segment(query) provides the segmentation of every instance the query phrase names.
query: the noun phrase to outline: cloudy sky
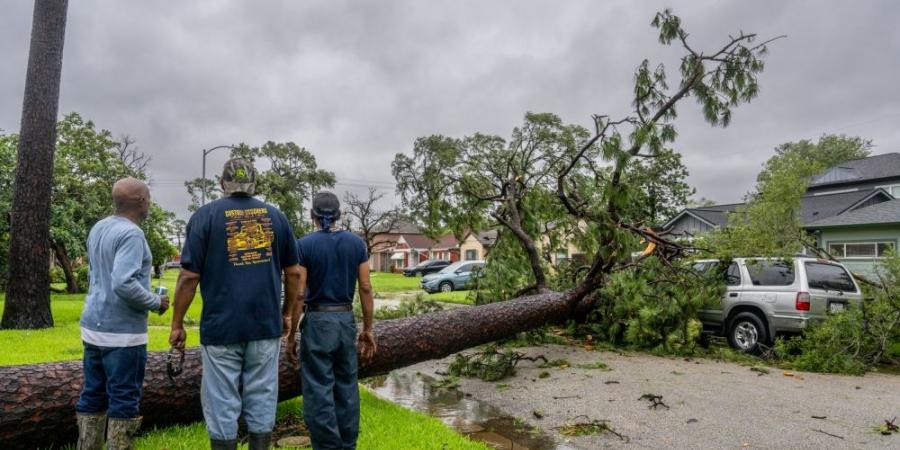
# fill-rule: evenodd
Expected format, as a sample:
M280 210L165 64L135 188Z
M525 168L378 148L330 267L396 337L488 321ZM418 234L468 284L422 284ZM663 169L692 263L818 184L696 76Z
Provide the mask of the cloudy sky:
M338 190L358 190L370 184L392 192L391 160L396 152L409 152L416 137L436 133L459 136L479 131L507 136L526 111L558 113L565 121L589 126L591 114L628 114L633 69L644 58L676 66L679 49L659 46L649 22L655 11L671 6L681 16L695 48L719 47L728 34L742 30L768 37L785 34L790 37L772 44L759 98L737 110L730 128L712 128L704 123L692 100L680 109L676 147L683 154L698 195L720 202L737 202L752 185L756 173L777 144L833 132L873 138L876 153L900 151L900 91L896 82L900 68L900 3L891 1L669 1L390 1L368 2L320 1L160 1L70 0L63 70L60 113L76 111L117 135L128 134L152 159L153 195L164 206L185 216L188 199L182 183L201 174L201 149L238 142L293 141L315 153L321 166L338 174ZM32 11L31 1L3 0L0 21L0 130L18 130ZM215 173L228 155L224 150L210 156L209 165Z

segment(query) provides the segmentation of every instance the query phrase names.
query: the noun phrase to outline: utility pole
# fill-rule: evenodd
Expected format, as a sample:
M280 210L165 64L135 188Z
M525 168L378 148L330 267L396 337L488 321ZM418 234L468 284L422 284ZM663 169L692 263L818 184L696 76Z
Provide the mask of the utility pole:
M206 176L206 158L208 154L215 150L225 148L233 149L235 147L228 145L220 145L212 148L203 150L202 165L202 178L204 182L201 191L201 206L205 205L206 199L206 193L207 187L205 186Z

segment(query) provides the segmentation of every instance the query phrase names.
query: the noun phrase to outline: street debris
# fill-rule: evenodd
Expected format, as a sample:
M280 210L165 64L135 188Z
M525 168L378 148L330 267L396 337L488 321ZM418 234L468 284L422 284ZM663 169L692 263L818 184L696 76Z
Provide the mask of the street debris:
M561 426L556 428L562 435L571 437L578 436L594 435L608 433L614 435L627 443L630 439L611 428L607 420L589 420L585 422L568 422ZM588 420L587 416L579 416L571 420L575 420L580 417L584 417Z
M890 435L896 433L900 433L900 426L896 425L897 417L892 418L894 419L889 420L885 419L883 424L876 428L878 432L883 435Z
M650 402L649 409L653 409L655 410L660 408L658 407L663 407L668 410L671 408L663 402L663 396L654 394L644 394L637 400L647 400Z
M820 429L812 429L812 431L818 432L826 435L840 439L846 439L842 436L830 433Z

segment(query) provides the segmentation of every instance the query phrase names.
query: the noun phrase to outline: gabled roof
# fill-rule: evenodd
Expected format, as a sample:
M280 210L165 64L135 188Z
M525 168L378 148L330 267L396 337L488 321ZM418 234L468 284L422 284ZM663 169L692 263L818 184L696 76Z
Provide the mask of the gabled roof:
M886 224L891 224L900 223L900 200L891 200L844 213L839 215L822 219L811 223L806 226L808 228L821 228L841 226Z
M459 246L458 242L452 234L442 236L435 240L429 238L423 235L413 234L403 234L401 237L404 242L408 245L410 249L421 250L448 250L456 248Z
M463 240L467 240L469 236L473 236L477 240L479 241L482 246L488 247L492 246L496 243L498 236L498 231L495 229L486 230L477 232L473 232L467 229L463 236Z
M895 177L900 177L900 153L887 153L849 161L830 168L821 174L813 177L810 182L810 187L816 187L858 182Z
M682 211L673 218L663 225L663 229L667 229L685 215L690 215L706 223L711 226L722 226L728 223L727 213L732 212L744 203L731 204L717 205L695 208L688 208Z
M453 249L459 247L459 242L452 234L448 234L440 237L437 239L431 249L436 250L446 250Z
M405 234L401 237L406 241L410 248L415 249L429 249L436 243L433 240L423 235L413 234Z
M498 236L498 230L488 230L477 233L477 238L482 245L488 247L492 246L496 243Z
M880 197L887 201L894 199L882 188L877 189L865 189L849 192L819 195L808 195L801 198L801 223L808 224L822 219L844 214L876 197ZM739 203L685 209L664 225L665 229L671 228L672 225L685 215L690 215L714 227L724 226L728 224L728 213L734 212L737 208L745 204Z
M880 188L878 189L866 189L850 192L820 195L810 195L806 196L801 199L801 223L806 224L845 213L874 197L883 196L885 201L894 199L887 192Z

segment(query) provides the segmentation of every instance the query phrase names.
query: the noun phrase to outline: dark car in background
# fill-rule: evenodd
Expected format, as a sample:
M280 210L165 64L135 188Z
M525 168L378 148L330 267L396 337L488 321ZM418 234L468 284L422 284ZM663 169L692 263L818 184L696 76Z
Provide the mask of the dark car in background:
M439 272L451 264L450 261L444 260L426 260L413 267L407 268L403 271L403 274L408 277L425 275Z

